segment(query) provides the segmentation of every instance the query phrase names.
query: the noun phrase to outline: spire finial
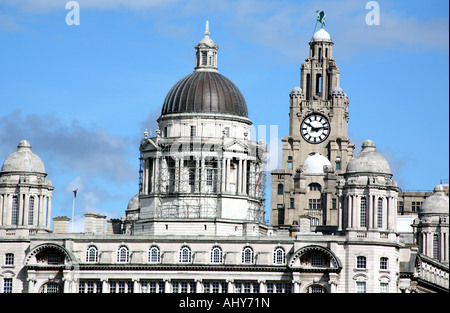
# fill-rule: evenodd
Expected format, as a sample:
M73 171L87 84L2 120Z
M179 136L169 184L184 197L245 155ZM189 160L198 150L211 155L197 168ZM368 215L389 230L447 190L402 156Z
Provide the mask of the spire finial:
M206 22L205 35L208 36L210 35L209 28L209 21L207 20Z

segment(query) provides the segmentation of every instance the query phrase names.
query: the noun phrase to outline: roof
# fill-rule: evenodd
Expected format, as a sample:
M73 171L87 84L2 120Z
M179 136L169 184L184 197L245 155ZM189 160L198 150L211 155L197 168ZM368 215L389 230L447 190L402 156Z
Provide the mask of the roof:
M164 102L161 115L175 114L180 113L209 113L228 114L248 118L248 113L247 106L244 97L234 83L224 76L217 72L205 71L196 71L191 74L183 78L174 85L167 95Z
M10 155L4 162L1 171L2 173L13 172L20 172L41 173L45 173L45 167L40 157L35 154L31 151L31 147L30 143L26 140L21 140L18 145L18 150Z

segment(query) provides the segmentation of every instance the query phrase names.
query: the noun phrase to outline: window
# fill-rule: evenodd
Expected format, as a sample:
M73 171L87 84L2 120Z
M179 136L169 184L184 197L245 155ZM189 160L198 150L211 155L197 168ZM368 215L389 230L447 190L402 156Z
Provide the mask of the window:
M310 192L311 191L321 191L321 185L316 183L313 183L309 185Z
M216 246L212 248L210 254L210 262L213 263L219 264L222 263L222 250L220 247Z
M59 293L60 291L60 289L58 283L54 282L49 282L42 286L41 291L39 292L44 293Z
M382 198L378 198L378 202L377 219L378 227L380 228L384 227L382 226L383 220L383 200Z
M389 284L387 283L381 282L380 285L380 293L388 293L388 288Z
M321 199L309 199L309 209L315 209L320 210L321 208Z
M196 135L196 127L197 126L193 125L191 126L190 127L190 137L195 137Z
M5 256L5 265L14 265L14 254L12 253L6 253Z
M358 281L357 283L356 281L356 292L359 293L366 293L366 282L362 282Z
M248 246L242 250L242 263L245 264L253 264L254 262L254 252L252 248Z
M387 270L388 268L388 258L386 257L381 257L380 260L380 270Z
M439 255L440 250L439 247L439 236L438 234L434 234L433 237L433 258L435 259L439 259L440 256Z
M224 127L223 133L226 138L230 137L230 127Z
M189 171L189 186L194 186L195 184L195 168L190 168Z
M290 198L290 208L293 209L295 208L295 199L294 198Z
M16 196L15 195L12 199L12 204L11 221L11 225L18 225L18 197Z
M278 195L283 195L284 189L284 188L283 184L278 184Z
M86 251L86 262L89 263L94 263L98 262L98 249L94 246L89 246Z
M324 266L323 265L323 259L322 255L318 254L312 254L311 257L311 266L318 267Z
M420 210L420 209L422 202L414 201L412 201L412 212L419 212Z
M206 51L202 51L202 65L205 66L207 65L207 53Z
M190 263L191 261L191 251L189 247L185 246L184 246L180 249L179 254L179 262L182 263Z
M337 209L337 199L333 198L332 201L332 209Z
M336 170L341 170L341 158L339 157L337 157L335 162L336 168Z
M279 265L284 265L286 260L286 255L285 251L282 247L278 247L274 250L273 257L273 263Z
M152 246L149 248L148 255L148 262L153 263L160 263L160 249L156 246Z
M33 225L34 219L34 197L31 196L29 199L28 217L28 225Z
M293 168L293 164L292 160L293 162L293 158L292 156L288 156L288 162L287 160L288 168L288 169L292 169Z
M310 218L311 222L310 221L310 225L314 226L318 226L319 224L319 219L317 218Z
M117 251L117 262L120 263L128 263L129 261L129 251L127 247L125 246L120 246Z
M366 269L366 257L364 256L358 256L357 259L357 268L360 269Z
M12 293L12 278L4 278L3 281L4 282L3 287L3 292L6 293Z
M207 184L208 186L212 186L213 184L213 169L207 169Z
M308 286L307 293L326 293L326 292L325 288L321 285L311 285L309 288Z
M360 209L360 227L367 227L367 223L366 218L367 214L366 210L366 198L362 197L364 198L361 198Z
M402 213L403 215L404 208L403 201L398 201L398 212Z

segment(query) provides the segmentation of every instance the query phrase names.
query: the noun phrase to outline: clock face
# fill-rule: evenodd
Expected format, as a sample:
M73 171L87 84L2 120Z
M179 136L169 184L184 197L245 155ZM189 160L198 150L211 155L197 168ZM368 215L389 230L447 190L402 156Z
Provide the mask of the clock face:
M327 119L323 115L319 114L311 114L305 118L301 124L300 129L301 134L304 139L308 142L313 144L317 144L321 143L327 139L329 135L330 131L330 125Z

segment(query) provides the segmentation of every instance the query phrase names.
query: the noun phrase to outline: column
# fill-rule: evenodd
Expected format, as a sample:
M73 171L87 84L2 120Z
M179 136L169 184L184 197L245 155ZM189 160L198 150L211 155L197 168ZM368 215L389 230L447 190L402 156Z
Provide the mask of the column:
M367 219L368 219L367 223L367 227L368 229L377 227L376 226L376 220L375 215L376 209L374 209L374 200L372 195L370 195L370 191L369 190L368 203L368 214Z
M109 288L108 281L109 280L105 279L100 280L102 281L102 293L109 293Z
M24 194L20 193L19 192L18 199L18 216L17 225L23 225L24 201Z
M195 280L196 284L196 293L201 293L203 292L202 287L202 281L201 279L197 279Z
M144 162L143 176L142 181L143 184L142 189L143 194L147 194L148 186L147 188L149 178L148 175L148 159L145 159Z
M233 286L234 288L233 280L227 280L228 286L227 290L229 294L230 293L234 293L234 289Z
M222 186L221 189L222 193L226 191L226 187L225 189L226 183L226 160L224 157L222 160L222 177L221 182Z
M342 216L343 218L342 209L342 196L338 196L337 201L338 210L337 214L338 230L338 231L342 231Z
M170 285L171 280L170 279L166 279L164 280L165 284L165 293L171 293L171 283Z
M195 192L199 192L200 190L200 180L201 182L200 173L200 160L197 156L195 159L195 175L194 188Z
M296 293L300 293L300 287L301 281L299 280L293 280L294 289L293 292Z
M231 169L230 171L231 165L231 159L229 158L227 158L226 167L226 191L229 192L230 190L230 177Z
M28 225L29 205L29 199L30 195L29 194L25 194L24 205L23 223L23 225L27 226Z
M133 293L140 293L140 288L139 279L133 279Z
M3 225L3 211L4 195L2 194L0 194L0 226Z
M265 282L264 280L259 280L259 293L266 293Z
M242 163L242 159L239 159L238 162L237 180L237 192L235 193L240 194L242 193L242 167L243 167Z
M243 193L246 194L247 194L247 165L248 161L246 160L244 160L243 175Z
M46 227L49 228L50 228L51 222L51 207L52 197L48 197L48 201L47 216L47 220Z
M153 187L153 192L156 193L160 192L160 182L159 177L160 163L160 159L159 157L155 157L154 160L154 166L153 164L154 169L154 173L153 182L154 180Z

